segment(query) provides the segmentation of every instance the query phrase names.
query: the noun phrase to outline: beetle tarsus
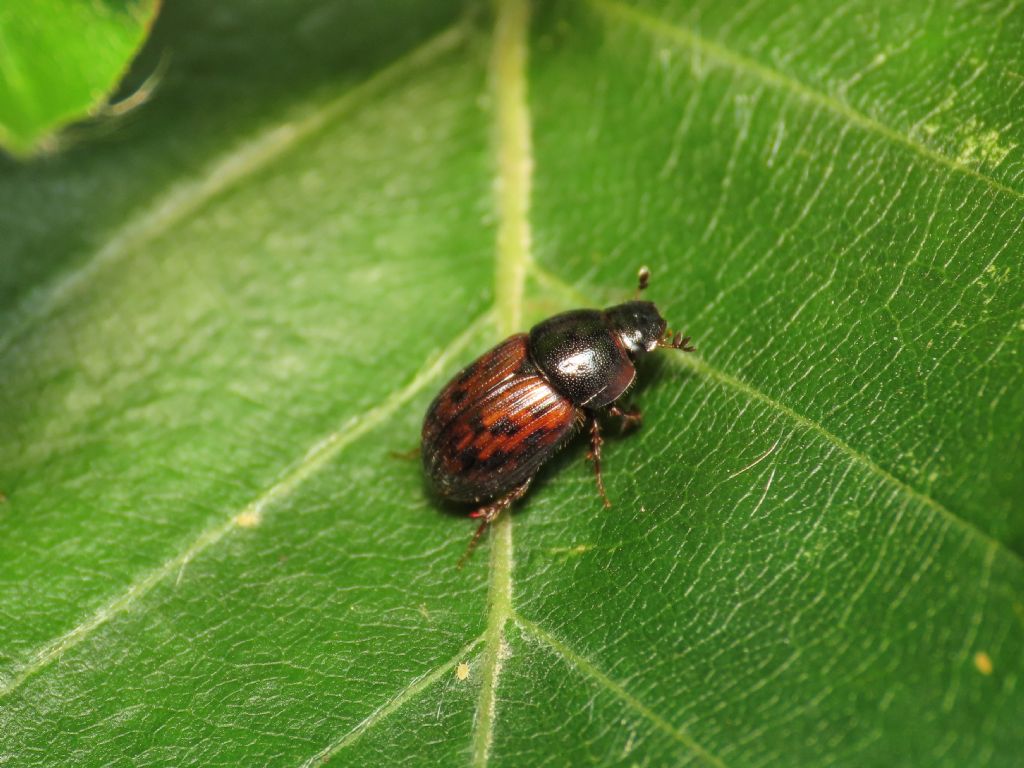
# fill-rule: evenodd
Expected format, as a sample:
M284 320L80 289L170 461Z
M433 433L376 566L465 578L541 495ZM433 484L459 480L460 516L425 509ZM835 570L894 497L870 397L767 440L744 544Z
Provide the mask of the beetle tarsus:
M601 468L601 450L603 443L603 439L601 436L599 423L596 415L591 415L590 420L590 427L591 447L588 453L588 459L592 461L594 465L596 480L599 492L602 498L604 507L609 509L612 505L606 493Z
M678 332L666 331L665 337L656 345L661 348L669 348L687 352L695 352L696 348L690 344L691 337L685 336Z
M482 536L490 524L499 517L501 513L524 495L528 489L531 481L528 480L504 496L470 513L469 518L482 520L470 541L464 553L457 563L457 566L460 570L475 550Z

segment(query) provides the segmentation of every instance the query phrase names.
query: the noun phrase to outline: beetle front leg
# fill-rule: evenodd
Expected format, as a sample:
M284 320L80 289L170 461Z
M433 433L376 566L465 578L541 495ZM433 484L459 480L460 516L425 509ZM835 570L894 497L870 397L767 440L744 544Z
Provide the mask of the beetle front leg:
M612 506L607 496L603 481L601 467L601 450L603 443L603 439L600 433L600 427L596 414L590 414L590 427L591 447L587 458L593 462L595 471L597 486L606 509Z
M639 427L642 423L643 418L640 410L634 406L631 406L625 411L613 404L608 406L607 412L611 416L620 419L620 428L622 432Z
M665 336L658 342L657 346L661 348L670 348L688 352L695 352L696 348L691 344L691 340L689 336L684 336L680 333L667 330Z

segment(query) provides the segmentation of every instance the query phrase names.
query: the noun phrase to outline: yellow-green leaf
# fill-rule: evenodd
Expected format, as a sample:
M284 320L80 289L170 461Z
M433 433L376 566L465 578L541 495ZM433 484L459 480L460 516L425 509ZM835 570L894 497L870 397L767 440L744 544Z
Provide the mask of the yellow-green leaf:
M26 154L44 143L51 134L66 124L89 114L105 103L144 40L158 8L158 0L69 0L11 0L0 7L0 146L18 154Z

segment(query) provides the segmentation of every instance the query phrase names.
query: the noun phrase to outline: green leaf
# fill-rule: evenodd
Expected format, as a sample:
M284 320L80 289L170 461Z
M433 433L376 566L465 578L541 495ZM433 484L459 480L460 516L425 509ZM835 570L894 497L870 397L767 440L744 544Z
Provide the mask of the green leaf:
M1015 765L1024 747L1024 529L1022 480L1024 176L1024 16L1012 7L843 4L638 4L583 0L534 7L503 0L495 12L448 3L252 4L170 6L145 57L172 51L164 86L122 130L42 163L2 166L0 185L0 761L18 765L201 765L406 764ZM581 444L561 453L461 571L454 567L475 525L427 497L417 462L394 457L415 445L425 407L446 378L504 335L563 308L627 299L641 263L653 270L650 297L700 351L651 355L631 398L646 414L642 430L605 441L604 474L613 509L603 509Z
M39 147L54 131L75 120L93 113L106 102L147 35L158 8L158 0L94 0L90 2L62 2L51 0L14 0L0 9L0 146L23 155Z

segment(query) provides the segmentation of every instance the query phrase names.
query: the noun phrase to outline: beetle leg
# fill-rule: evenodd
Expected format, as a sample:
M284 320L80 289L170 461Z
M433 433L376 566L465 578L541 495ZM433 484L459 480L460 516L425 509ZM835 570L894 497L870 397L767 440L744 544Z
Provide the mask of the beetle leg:
M389 451L389 456L394 459L411 461L419 458L421 454L421 446L417 445L414 448L404 451L393 450Z
M687 352L695 352L696 348L692 346L690 337L685 337L680 333L674 333L671 331L666 331L665 337L659 341L657 346L663 348L672 348Z
M469 543L466 550L458 562L457 567L461 569L467 559L471 556L487 527L505 510L526 493L532 480L528 480L505 495L470 513L469 518L482 520Z
M599 423L596 415L591 414L590 419L590 427L591 447L588 455L588 459L593 461L598 489L603 500L603 503L606 508L610 508L611 504L606 493L603 481L601 469L601 448L603 444L603 438L601 437Z
M620 419L620 427L623 432L633 428L638 427L642 424L642 413L635 406L631 406L625 411L613 404L608 407L608 414L616 418Z

